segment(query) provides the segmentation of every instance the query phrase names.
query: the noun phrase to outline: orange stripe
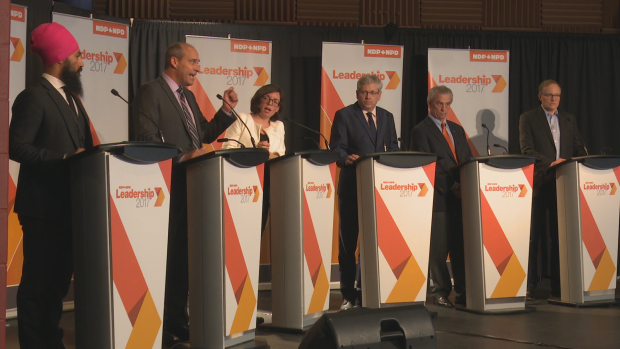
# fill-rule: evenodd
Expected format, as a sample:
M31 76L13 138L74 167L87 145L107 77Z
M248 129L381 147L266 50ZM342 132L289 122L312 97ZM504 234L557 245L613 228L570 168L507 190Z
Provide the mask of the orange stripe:
M436 162L433 162L433 163L423 166L423 169L432 187L434 188L435 176L436 166Z
M533 189L534 171L534 164L532 164L522 168L522 170L529 183L531 189L532 187Z
M618 183L620 183L620 166L613 169L613 170L616 177Z
M92 137L93 142L93 146L97 146L101 144L93 124L91 120L89 118L89 124L90 130Z
M262 189L264 189L264 163L259 165L258 165L254 168L256 168L259 179L261 186Z
M329 165L330 175L331 173L332 183L335 185L337 183L336 176L337 166L335 162Z
M328 116L329 120L333 122L335 116L335 112L345 107L340 97L331 80L326 72L324 67L322 67L321 86L321 105L327 116Z
M405 266L407 261L412 255L410 250L399 229L381 196L378 190L375 187L376 201L377 223L377 229L378 245L386 259L396 278L399 278Z
M248 274L247 266L239 240L226 195L224 195L225 203L224 207L225 219L225 263L236 299L237 303L239 303L243 289L243 284Z
M170 192L171 184L171 177L172 163L172 159L168 159L168 160L158 162L161 172L169 192Z
M305 191L304 190L303 221L304 253L313 284L315 287L319 270L322 263L322 258L321 253L312 219L312 216L310 212Z
M495 215L482 190L480 190L481 204L481 210L483 234L483 243L489 254L500 275L502 275L505 269L510 257L514 252L504 233L502 228Z
M597 268L606 246L597 224L582 190L580 188L581 217L582 223L582 238L587 250L596 269Z
M131 322L134 326L138 312L132 311L135 307L141 301L148 290L147 285L129 239L114 202L112 196L110 196L111 235L112 253L113 280Z

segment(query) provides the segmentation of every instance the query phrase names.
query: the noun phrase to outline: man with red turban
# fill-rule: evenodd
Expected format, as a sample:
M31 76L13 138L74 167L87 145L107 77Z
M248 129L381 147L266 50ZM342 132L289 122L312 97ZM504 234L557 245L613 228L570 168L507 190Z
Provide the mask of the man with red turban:
M69 168L64 159L93 146L88 117L79 97L83 94L80 75L83 65L78 44L72 34L62 25L55 23L45 23L36 28L31 34L31 50L40 57L44 67L44 74L38 83L19 93L12 107L12 119L9 131L9 158L21 164L14 208L23 229L23 251L24 257L21 282L18 289L17 300L19 343L21 348L65 348L62 342L63 332L59 325L62 313L62 300L67 294L73 272Z

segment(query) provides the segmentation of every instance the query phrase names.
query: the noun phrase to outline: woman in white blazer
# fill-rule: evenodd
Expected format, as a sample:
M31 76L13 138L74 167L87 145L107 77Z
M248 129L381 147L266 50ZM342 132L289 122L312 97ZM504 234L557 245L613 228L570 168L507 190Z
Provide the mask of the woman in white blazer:
M269 84L258 89L251 100L251 114L239 113L240 118L246 123L259 148L264 148L269 150L271 159L285 154L285 132L284 123L279 120L279 113L282 109L283 103L281 90L277 85ZM251 138L243 124L238 120L228 127L225 134L225 138L237 140L248 148L252 147ZM238 148L242 146L234 141L230 141L223 144L222 149Z

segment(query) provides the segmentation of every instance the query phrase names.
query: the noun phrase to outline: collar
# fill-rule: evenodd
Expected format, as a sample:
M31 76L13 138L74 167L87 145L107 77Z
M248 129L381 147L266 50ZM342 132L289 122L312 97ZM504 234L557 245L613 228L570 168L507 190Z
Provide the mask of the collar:
M62 89L65 85L65 83L61 80L49 74L45 73L43 73L43 77L48 80L48 81L52 86L58 90Z
M180 86L170 77L164 72L162 72L162 76L169 86L174 93L176 93Z
M558 110L557 108L553 114L552 114L542 107L542 103L541 105L541 109L542 108L547 118L550 119L554 116L559 116Z
M443 121L437 118L430 114L429 113L429 117L441 130L441 126L442 122L444 122L446 123L446 127L449 128L447 120L447 118Z

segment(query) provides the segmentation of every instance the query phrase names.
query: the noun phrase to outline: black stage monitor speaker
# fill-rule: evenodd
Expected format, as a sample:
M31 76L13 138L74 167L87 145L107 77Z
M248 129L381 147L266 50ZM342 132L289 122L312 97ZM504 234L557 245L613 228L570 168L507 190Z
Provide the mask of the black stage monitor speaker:
M323 314L305 335L298 349L423 349L437 349L435 331L428 310L422 305L408 306L375 309L361 308L354 308L334 313Z

